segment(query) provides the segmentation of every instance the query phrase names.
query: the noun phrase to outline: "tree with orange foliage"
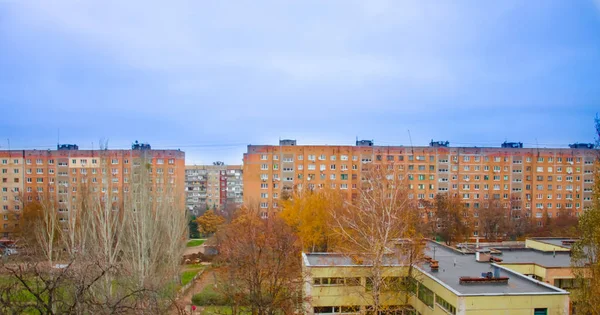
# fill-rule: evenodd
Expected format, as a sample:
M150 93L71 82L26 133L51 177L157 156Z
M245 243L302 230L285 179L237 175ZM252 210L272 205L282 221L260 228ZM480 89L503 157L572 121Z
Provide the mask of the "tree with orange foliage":
M219 243L219 259L225 268L223 277L217 288L233 305L233 312L236 313L237 307L243 306L250 309L252 314L290 314L297 313L301 304L301 286L302 286L300 250L297 238L289 226L279 216L271 216L262 220L258 215L258 211L251 209L244 208L238 211L238 215L233 221L217 234L217 239Z
M434 201L436 222L440 226L437 230L437 233L443 238L447 245L449 245L453 242L467 239L470 234L471 230L470 224L471 220L462 201L458 195L454 194L437 194Z
M221 225L225 223L225 219L219 215L215 214L213 210L208 210L201 216L196 219L198 224L198 228L199 232L205 236L209 236L215 233Z
M333 241L329 227L329 223L331 219L331 209L341 207L343 203L343 198L337 191L327 189L316 191L305 191L295 194L290 198L283 201L283 209L279 216L293 229L298 236L304 250L312 252L327 252L331 247Z

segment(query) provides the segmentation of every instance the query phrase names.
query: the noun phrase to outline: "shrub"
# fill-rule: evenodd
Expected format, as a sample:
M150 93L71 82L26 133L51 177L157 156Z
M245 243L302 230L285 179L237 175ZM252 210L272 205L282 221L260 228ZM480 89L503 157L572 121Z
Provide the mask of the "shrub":
M212 286L208 286L203 289L202 293L196 294L192 297L192 304L199 306L221 306L227 304L223 295L215 291Z

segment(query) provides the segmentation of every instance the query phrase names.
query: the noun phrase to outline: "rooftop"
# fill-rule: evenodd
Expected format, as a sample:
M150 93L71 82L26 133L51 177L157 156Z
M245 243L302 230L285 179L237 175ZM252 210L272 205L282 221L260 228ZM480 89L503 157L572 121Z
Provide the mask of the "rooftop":
M312 267L329 267L334 266L338 267L345 266L369 266L370 264L368 260L362 259L357 255L356 258L350 257L347 255L336 253L305 253L305 265ZM391 256L386 256L385 264L388 266L400 266L397 257L389 255Z
M429 263L423 263L420 267L424 272L453 290L462 295L514 294L520 294L531 293L536 294L545 293L566 294L566 292L528 277L504 268L500 265L491 264L486 262L477 262L474 255L461 253L434 242L428 242L425 253L439 262L439 271L435 272L431 271L429 267ZM499 277L509 277L508 284L485 283L471 284L459 284L459 278L464 276L473 277L480 277L482 273L494 272L494 266L500 266ZM503 254L504 263L508 260ZM520 256L514 255L515 259Z
M570 249L572 245L577 239L565 238L532 238L532 240L536 241L550 244Z
M439 267L438 271L431 271L430 263L424 262L418 266L421 271L454 292L458 295L504 295L527 294L568 294L568 292L507 269L500 264L492 264L488 262L477 262L474 254L465 254L429 240L425 249L425 255L437 260ZM545 253L529 249L505 250L501 255L494 255L502 258L504 263L536 263L546 266L569 266L570 258L568 253ZM317 267L368 266L370 262L336 253L303 253L304 264L308 267ZM459 277L469 277L480 278L484 273L494 272L495 267L499 269L495 276L502 277L508 277L508 283L495 283L489 282L460 284ZM392 266L397 266L401 265L397 257L390 255L385 265Z
M523 248L517 248L513 249L507 248L503 248L501 254L493 254L493 256L500 257L503 261L499 264L508 263L526 263L535 264L546 267L570 267L571 263L571 257L569 252L544 252L533 249Z

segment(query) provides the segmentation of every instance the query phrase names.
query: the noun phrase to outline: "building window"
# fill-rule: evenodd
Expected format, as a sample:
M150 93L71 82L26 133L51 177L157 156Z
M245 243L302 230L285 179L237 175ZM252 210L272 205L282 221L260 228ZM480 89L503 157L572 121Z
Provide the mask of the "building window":
M418 288L418 299L421 301L426 305L433 308L434 304L434 296L433 291L426 287L421 283L419 283Z
M452 314L456 314L456 310L455 306L451 304L444 299L437 295L435 296L435 300L437 304L448 312Z

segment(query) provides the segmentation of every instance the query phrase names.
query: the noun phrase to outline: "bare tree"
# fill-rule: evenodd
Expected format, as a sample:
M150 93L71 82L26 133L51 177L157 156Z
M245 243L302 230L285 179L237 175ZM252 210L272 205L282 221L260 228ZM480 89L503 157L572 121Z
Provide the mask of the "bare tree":
M487 240L494 241L503 237L506 232L509 218L508 217L509 210L505 206L500 200L491 200L484 203L482 208L478 209L478 216L480 229Z
M447 245L449 245L458 240L465 240L470 234L471 229L470 224L471 219L466 209L459 196L455 194L447 195L437 194L434 201L436 220L440 227L437 232L445 241Z
M171 174L167 174L154 176L145 152L142 152L122 187L114 186L110 173L103 171L101 185L88 185L83 179L70 198L55 200L51 194L37 196L36 200L24 198L25 229L33 232L34 237L22 237L27 250L18 263L5 263L0 268L0 273L7 275L8 281L0 284L0 299L5 308L0 308L2 313L20 313L31 309L43 314L162 314L172 303L175 281L185 244L187 230L186 211L177 195L177 186ZM101 151L99 156L103 170L107 169L108 157ZM60 256L64 249L69 255Z
M336 249L345 254L360 260L370 269L367 285L369 289L367 298L372 305L371 310L376 313L387 309L382 300L382 294L386 289L386 277L385 270L392 261L405 265L413 263L406 255L394 255L395 242L401 239L418 239L422 236L417 229L419 217L415 204L409 199L409 191L407 185L402 179L404 174L397 171L393 168L387 168L377 165L369 167L364 167L361 184L357 197L351 202L347 202L342 206L332 210L332 229L339 240L336 244ZM412 252L410 257L418 256L417 252ZM419 250L416 246L413 250Z

